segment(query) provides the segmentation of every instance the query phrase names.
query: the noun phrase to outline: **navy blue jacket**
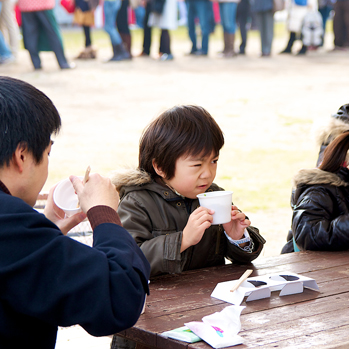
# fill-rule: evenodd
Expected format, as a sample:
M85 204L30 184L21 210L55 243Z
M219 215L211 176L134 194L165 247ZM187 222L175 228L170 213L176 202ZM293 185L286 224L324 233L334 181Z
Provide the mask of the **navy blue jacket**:
M92 248L63 235L56 225L21 200L0 190L0 348L54 348L58 326L81 325L86 331L95 336L109 335L133 326L140 315L148 287L148 281L150 270L149 264L133 239L125 229L114 223L101 223L94 230L94 240Z

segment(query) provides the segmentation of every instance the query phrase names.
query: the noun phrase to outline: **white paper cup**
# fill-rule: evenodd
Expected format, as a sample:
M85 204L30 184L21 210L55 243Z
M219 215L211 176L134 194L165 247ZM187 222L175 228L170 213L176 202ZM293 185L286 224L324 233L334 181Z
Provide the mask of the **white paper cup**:
M78 197L75 192L74 188L69 178L68 178L61 181L56 187L53 194L53 199L56 205L64 211L67 217L69 217L81 211L81 207L77 204L79 203ZM82 180L83 180L83 177L77 177Z
M232 197L233 192L229 191L215 191L211 192L207 192L197 195L200 205L200 206L216 211L213 215L213 220L212 224L214 225L227 223L231 221L231 217Z

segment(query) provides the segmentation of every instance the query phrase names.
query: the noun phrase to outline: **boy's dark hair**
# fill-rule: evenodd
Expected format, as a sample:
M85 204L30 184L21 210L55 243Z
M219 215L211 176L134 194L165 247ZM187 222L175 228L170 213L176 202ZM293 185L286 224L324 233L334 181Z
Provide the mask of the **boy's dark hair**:
M349 147L349 131L348 131L341 134L334 139L325 150L324 155L323 161L319 167L319 169L330 172L334 173L338 171L340 167L344 164L346 160Z
M19 144L23 144L27 146L29 151L33 156L36 162L40 163L43 157L43 153L50 143L51 135L58 133L61 126L61 120L58 112L52 102L45 94L26 82L16 79L8 77L0 76L0 166L9 165L13 154Z
M221 129L211 115L202 107L190 105L183 105L181 106L176 106L164 112L152 122L148 126L144 131L140 140L139 155L139 169L143 170L155 177L156 173L152 165L153 159L157 165L166 175L167 180L174 177L176 160L182 156L187 155L195 156L199 155L206 156L211 154L212 152L218 155L220 150L224 144L224 138Z

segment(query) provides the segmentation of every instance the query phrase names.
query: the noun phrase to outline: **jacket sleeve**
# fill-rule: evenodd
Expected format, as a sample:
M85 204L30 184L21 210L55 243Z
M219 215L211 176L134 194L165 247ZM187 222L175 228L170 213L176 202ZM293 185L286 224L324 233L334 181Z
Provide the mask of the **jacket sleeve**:
M247 227L253 246L252 251L246 251L239 247L227 241L227 253L226 258L235 263L245 264L250 262L257 258L261 252L263 248L264 243L266 242L264 238L259 234L259 230L253 226Z
M149 265L141 251L126 230L117 224L109 223L99 224L94 231L94 240L92 248L63 235L56 226L40 214L32 212L21 213L16 221L12 213L6 218L3 214L1 222L9 228L2 233L5 243L0 248L0 271L2 284L6 286L3 301L12 306L15 311L57 326L81 325L86 331L95 336L110 335L133 326L140 315L148 289Z
M153 209L150 207L145 207L131 194L123 198L119 205L118 211L124 228L129 232L143 252L150 264L151 268L151 277L163 273L181 273L185 264L187 254L185 250L181 255L180 251L182 238L182 231L176 231L172 230L166 231L155 231L147 210Z
M293 206L292 231L298 247L302 250L345 250L349 248L349 215L338 212L336 206L331 198L332 194L328 192L325 188L318 188L311 187L304 192Z

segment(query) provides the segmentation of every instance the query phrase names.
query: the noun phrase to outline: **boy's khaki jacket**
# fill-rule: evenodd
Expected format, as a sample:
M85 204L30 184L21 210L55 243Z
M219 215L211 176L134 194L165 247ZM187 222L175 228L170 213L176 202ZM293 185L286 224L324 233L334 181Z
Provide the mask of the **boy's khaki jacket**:
M193 200L184 198L176 194L166 186L153 180L148 173L137 170L127 170L122 172L115 172L111 177L113 183L119 192L120 196L120 202L118 210L123 226L133 237L150 263L152 276L164 273L179 273L183 271L225 264L224 257L235 263L248 263L257 258L261 251L265 242L264 238L260 235L258 229L253 227L247 228L255 246L252 252L247 252L228 242L221 225L213 225L206 230L201 241L197 244L180 253L182 232L187 223L189 216L199 205L198 199ZM208 191L224 190L213 183Z

